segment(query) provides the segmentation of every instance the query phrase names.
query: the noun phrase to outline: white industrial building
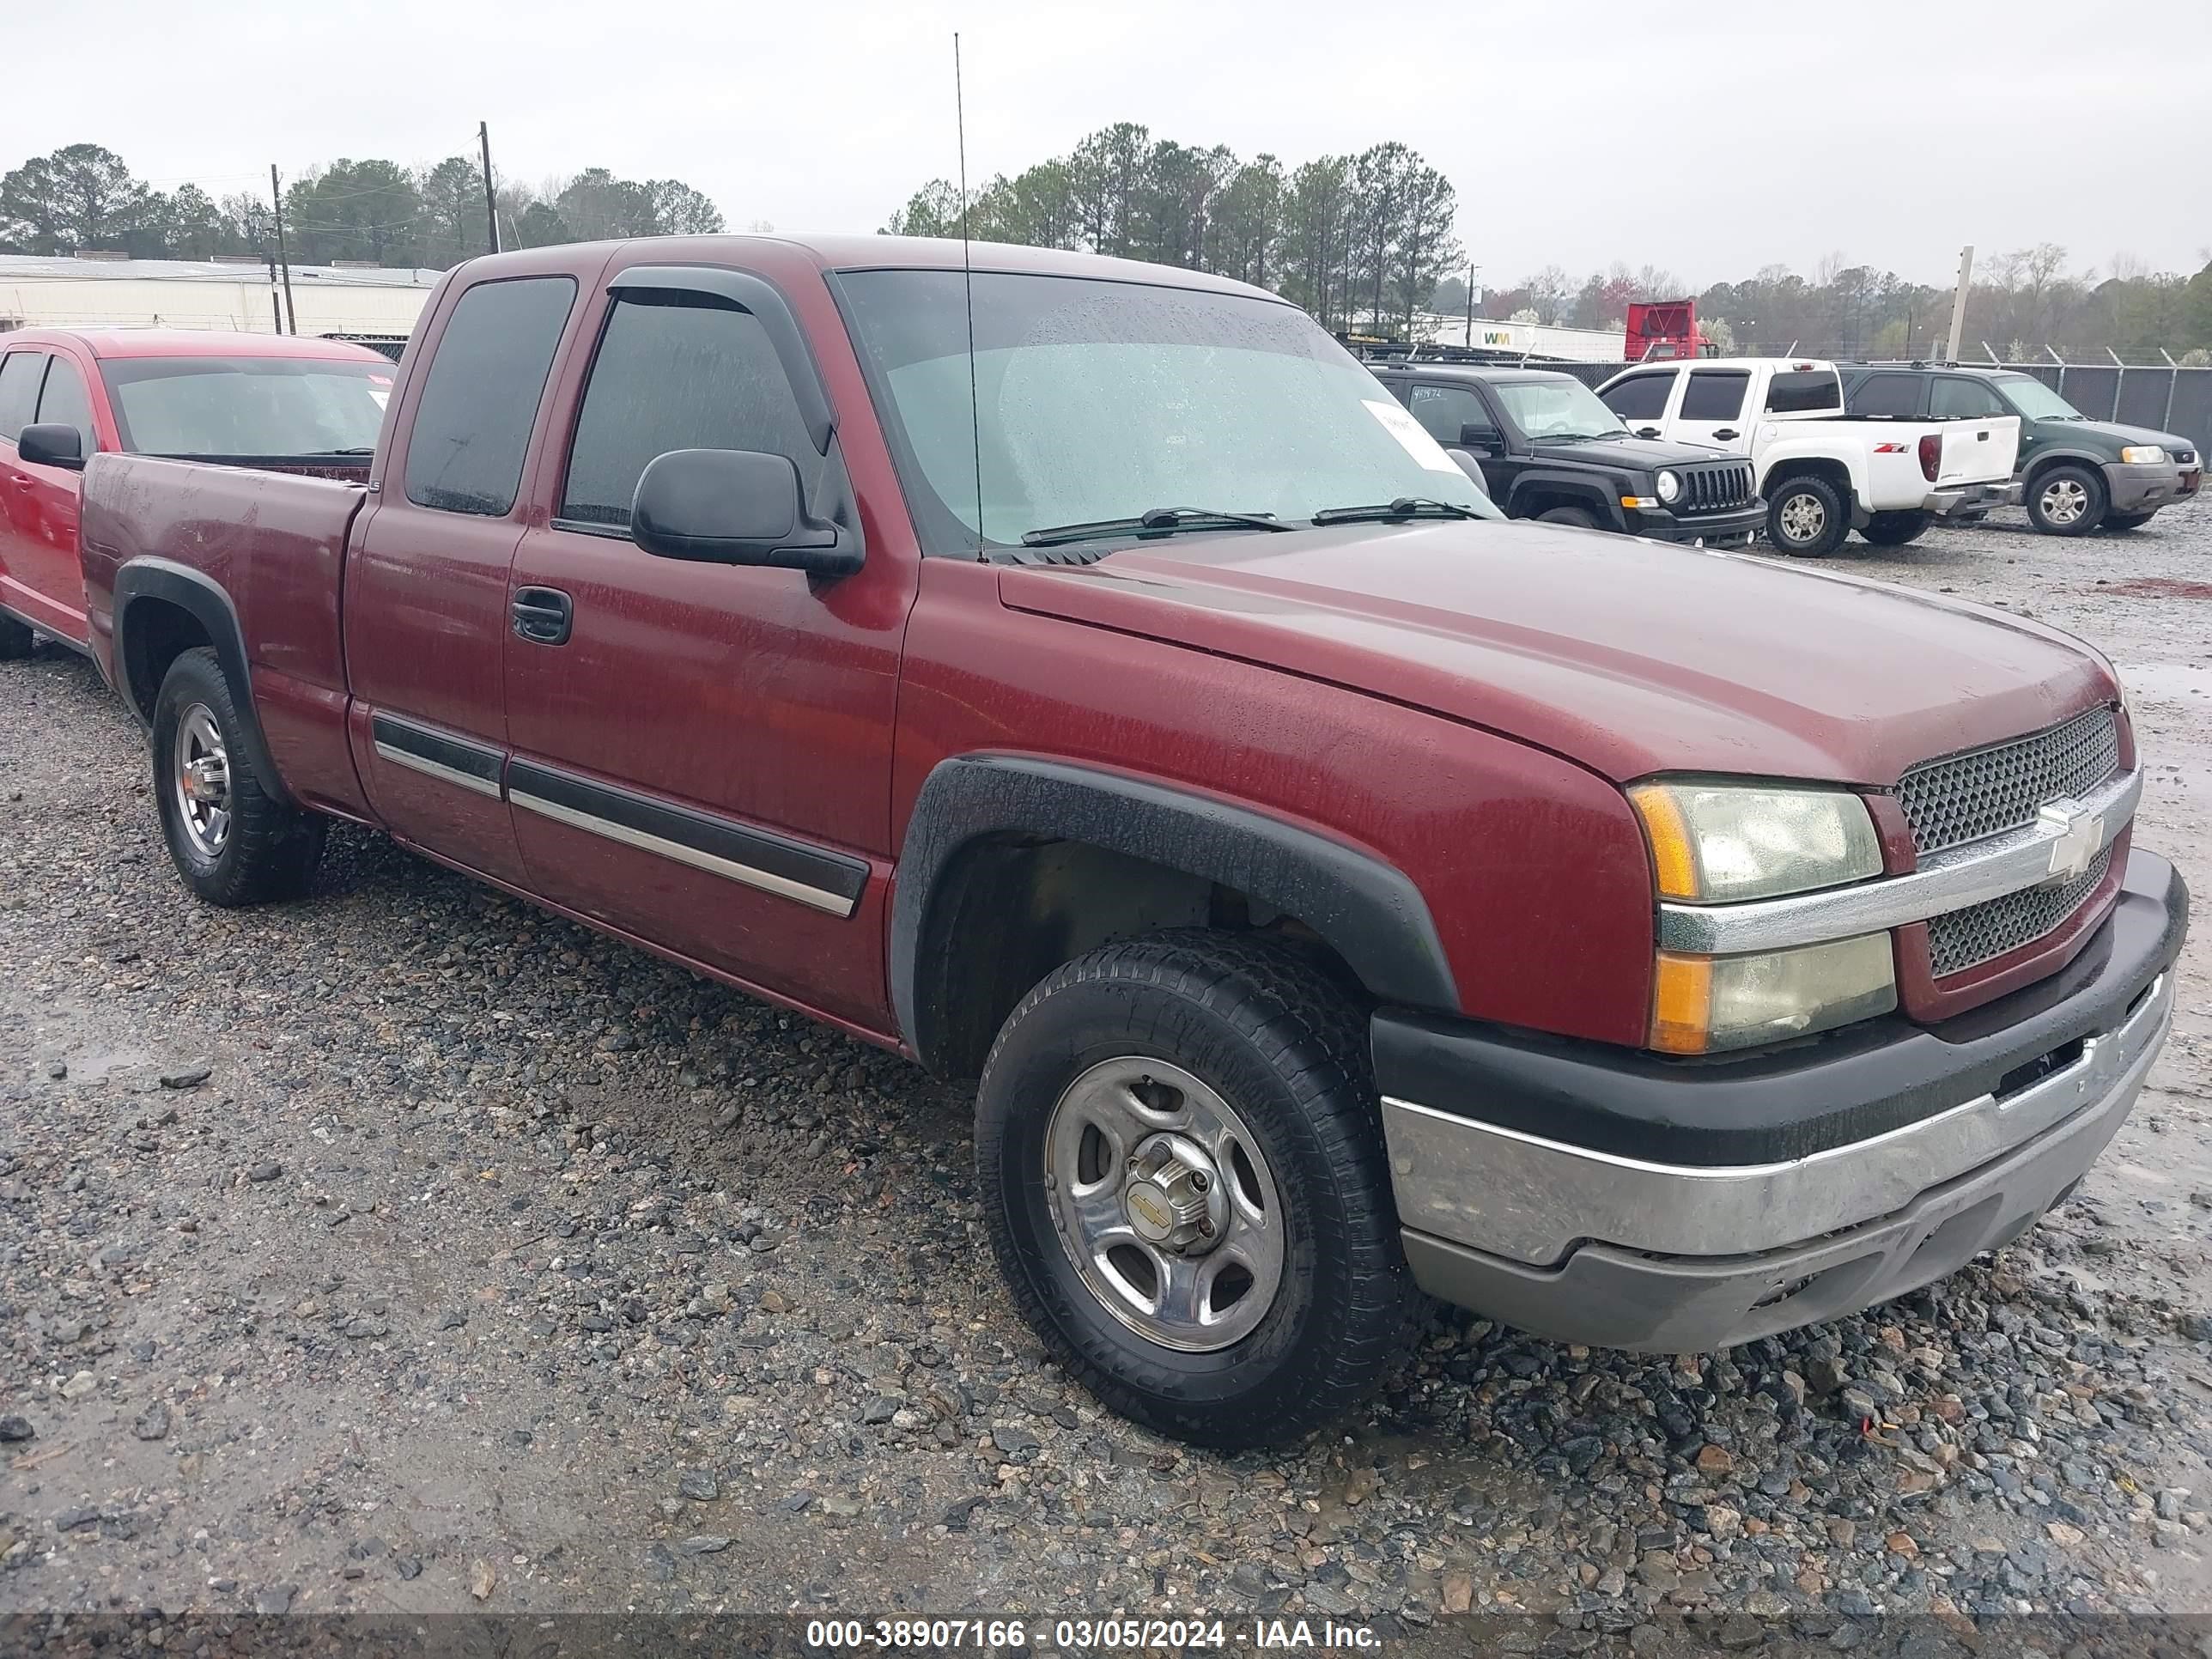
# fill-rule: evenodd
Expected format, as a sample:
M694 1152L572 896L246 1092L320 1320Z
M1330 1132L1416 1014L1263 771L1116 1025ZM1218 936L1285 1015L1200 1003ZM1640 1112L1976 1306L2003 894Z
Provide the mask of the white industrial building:
M1623 330L1589 330L1425 312L1414 319L1413 339L1425 344L1455 348L1497 361L1554 361L1620 363L1626 360L1626 335Z
M159 327L277 331L285 292L264 261L256 258L192 260L0 255L0 332L34 326ZM294 265L290 269L290 295L297 334L398 341L411 333L440 270L347 265Z

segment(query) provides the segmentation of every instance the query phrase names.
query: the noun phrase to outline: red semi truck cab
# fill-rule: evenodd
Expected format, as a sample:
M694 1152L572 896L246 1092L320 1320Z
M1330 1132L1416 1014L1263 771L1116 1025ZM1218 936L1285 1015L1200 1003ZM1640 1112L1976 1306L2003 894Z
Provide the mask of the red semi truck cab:
M1671 301L1632 302L1626 307L1625 362L1635 362L1693 358L1705 355L1711 343L1698 331L1694 298Z
M0 659L28 652L36 630L82 652L89 647L77 541L81 474L86 459L100 451L185 457L210 462L362 478L396 373L392 362L365 348L335 341L221 331L36 328L0 337Z
M1676 1352L1728 1346L1892 1297L2014 1237L2069 1190L2124 1117L2166 1030L2187 896L2172 868L2130 835L2142 774L2118 681L2097 652L2032 620L1743 557L1503 520L1450 456L1304 313L1262 291L1189 271L1018 248L895 239L707 238L539 250L471 261L447 276L404 361L366 486L101 454L88 472L82 547L95 653L149 725L164 836L184 883L206 902L241 905L304 890L331 817L378 825L428 857L958 1078L976 1078L980 1195L1012 1297L1063 1362L1118 1411L1217 1445L1280 1440L1347 1410L1391 1363L1418 1288L1559 1339Z

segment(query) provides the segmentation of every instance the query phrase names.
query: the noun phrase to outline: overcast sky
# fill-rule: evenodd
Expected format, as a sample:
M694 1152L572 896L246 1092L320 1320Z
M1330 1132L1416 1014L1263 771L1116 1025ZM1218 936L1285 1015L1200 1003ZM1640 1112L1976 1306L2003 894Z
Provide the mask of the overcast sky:
M1929 283L1948 282L1961 242L1990 252L2050 240L2103 272L2123 253L2156 269L2197 270L2212 253L2212 37L2202 0L2146 8L2039 0L1701 0L1686 4L1272 0L1117 0L1071 6L1013 0L824 0L775 7L680 0L635 8L566 0L382 0L374 7L254 0L106 0L100 7L23 5L9 22L9 84L0 101L0 169L68 142L100 142L163 187L191 179L219 196L343 155L425 162L471 148L477 119L489 119L500 170L529 182L599 164L629 177L678 176L716 200L732 226L872 231L921 182L955 172L951 33L963 34L971 185L1065 150L1097 126L1130 118L1176 140L1299 161L1395 137L1419 151L1458 187L1461 238L1492 285L1555 262L1577 276L1616 259L1668 268L1698 287L1778 261L1808 273L1830 252Z

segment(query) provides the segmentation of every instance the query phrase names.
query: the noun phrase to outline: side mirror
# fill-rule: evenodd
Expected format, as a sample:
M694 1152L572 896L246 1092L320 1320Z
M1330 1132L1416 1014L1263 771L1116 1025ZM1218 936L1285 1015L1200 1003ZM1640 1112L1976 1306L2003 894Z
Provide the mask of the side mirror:
M25 464L47 466L72 471L82 471L86 464L82 434L75 426L61 422L39 422L21 428L17 441L19 459Z
M1462 426L1460 432L1461 446L1477 453L1499 453L1504 449L1502 435L1498 427L1470 423Z
M1445 449L1445 453L1472 482L1486 490L1489 486L1480 470L1477 458L1464 448L1453 447Z
M848 574L861 564L858 538L846 528L807 515L798 469L787 456L761 452L694 449L665 452L646 465L633 500L629 533L637 545L650 555L683 560L797 569L829 576Z

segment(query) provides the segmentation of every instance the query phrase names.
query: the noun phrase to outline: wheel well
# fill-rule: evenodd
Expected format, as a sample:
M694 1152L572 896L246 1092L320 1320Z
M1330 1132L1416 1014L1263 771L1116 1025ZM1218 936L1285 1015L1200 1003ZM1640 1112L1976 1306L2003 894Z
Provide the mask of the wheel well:
M1595 492L1555 483L1544 483L1529 487L1514 495L1514 506L1521 516L1532 519L1554 508L1567 507L1585 512L1602 522L1606 517L1603 499Z
M1809 476L1819 477L1836 489L1846 507L1851 505L1854 494L1848 466L1841 461L1831 459L1805 459L1778 462L1762 483L1759 494L1771 501L1776 490L1795 478Z
M185 651L214 644L205 627L191 611L168 600L140 596L131 602L122 642L122 680L136 711L144 719L150 720L157 695L172 664Z
M2071 466L2087 471L2101 473L2101 464L2089 458L2071 454L2058 454L2039 457L2032 464L2022 477L2023 494L2045 475L2058 467Z
M992 834L963 847L942 877L922 930L917 997L931 1014L925 1025L936 1037L922 1060L945 1077L977 1077L1000 1026L1025 994L1054 969L1107 943L1174 927L1202 927L1291 941L1349 987L1358 979L1341 957L1305 924L1227 885L1137 857L1077 840Z

